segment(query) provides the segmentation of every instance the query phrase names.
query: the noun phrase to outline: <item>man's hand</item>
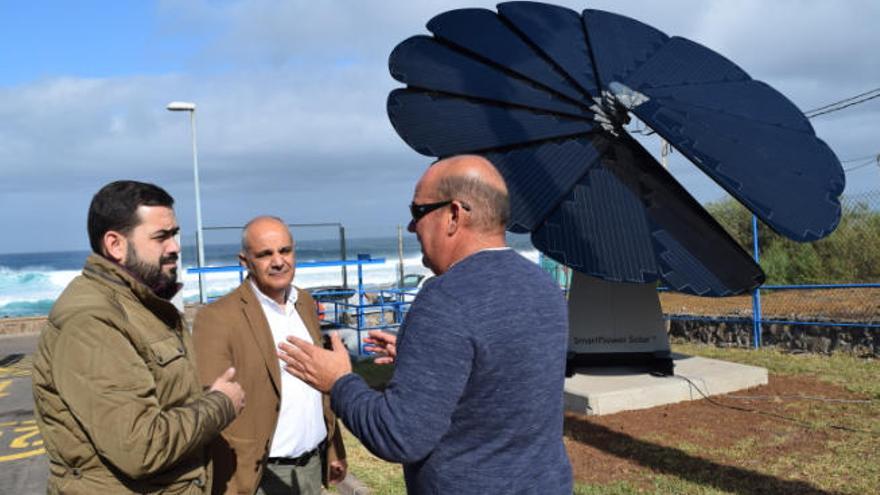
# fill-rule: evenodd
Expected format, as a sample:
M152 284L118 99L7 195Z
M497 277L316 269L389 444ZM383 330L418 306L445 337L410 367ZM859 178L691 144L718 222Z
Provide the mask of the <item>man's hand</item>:
M245 393L241 386L233 380L235 373L235 367L230 367L213 382L210 391L219 391L228 397L232 401L235 411L236 417L240 414L245 404Z
M326 350L294 336L287 336L288 343L282 342L278 345L279 349L278 356L286 365L283 369L318 390L326 393L330 391L337 380L352 371L349 355L337 332L333 332L330 338L333 350Z
M333 461L329 463L329 470L328 481L332 484L337 484L344 480L346 476L347 470L347 461L343 459L339 459Z
M394 362L396 357L396 335L386 332L378 330L372 330L368 332L368 337L364 338L364 342L370 345L364 347L364 351L376 353L377 355L374 359L374 363L379 364L390 364Z

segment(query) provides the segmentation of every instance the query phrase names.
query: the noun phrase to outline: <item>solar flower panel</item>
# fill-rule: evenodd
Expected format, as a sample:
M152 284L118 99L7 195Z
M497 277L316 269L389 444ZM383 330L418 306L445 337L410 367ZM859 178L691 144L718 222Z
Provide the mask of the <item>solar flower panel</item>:
M721 296L748 292L764 282L764 273L724 230L624 128L634 114L774 230L796 241L812 241L828 235L838 225L844 180L843 169L831 149L817 137L805 116L777 90L752 78L728 59L690 40L667 35L639 21L601 10L576 11L538 2L499 3L497 12L485 9L460 9L441 13L426 24L433 36L417 35L402 42L391 54L389 65L392 76L407 86L391 92L388 101L389 118L399 135L417 152L439 158L471 152L488 157L506 178L511 195L511 232L531 232L534 245L547 255L583 273L613 281L646 283L659 280L674 290L700 295Z

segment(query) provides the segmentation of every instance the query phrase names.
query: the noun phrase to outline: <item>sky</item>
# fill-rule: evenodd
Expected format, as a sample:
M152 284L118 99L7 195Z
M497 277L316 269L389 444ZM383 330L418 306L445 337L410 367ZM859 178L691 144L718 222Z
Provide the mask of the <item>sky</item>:
M409 149L390 127L385 107L388 91L401 86L388 75L387 58L396 44L414 34L428 34L424 24L439 12L462 7L494 8L495 2L449 0L338 0L44 1L11 0L0 4L0 228L0 253L61 251L88 248L85 227L89 199L101 186L115 179L132 179L158 183L177 199L176 210L187 244L195 237L195 208L189 115L164 109L170 101L195 101L202 216L205 226L239 226L257 214L277 214L292 223L341 222L351 237L392 236L407 220L412 188L431 160ZM873 0L826 1L818 0L555 1L576 10L595 8L630 16L672 35L687 37L727 56L752 76L780 90L804 111L880 87L880 29L880 3ZM847 195L880 191L880 98L811 120L819 137L827 142L847 168ZM724 194L695 167L674 153L669 169L700 202L720 200ZM646 143L651 152L659 152L659 143Z

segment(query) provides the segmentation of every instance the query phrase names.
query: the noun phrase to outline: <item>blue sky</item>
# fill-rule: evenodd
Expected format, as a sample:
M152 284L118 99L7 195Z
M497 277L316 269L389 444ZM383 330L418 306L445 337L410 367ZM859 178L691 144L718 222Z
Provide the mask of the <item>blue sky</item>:
M75 10L72 3L58 2L5 2L0 27L4 44L4 63L0 69L0 76L4 85L26 84L34 81L62 76L75 77L114 77L132 74L161 74L183 69L183 58L193 52L194 38L184 35L172 36L158 32L157 6L150 2L77 1Z
M394 236L397 224L405 224L412 186L430 161L407 148L388 123L384 98L398 84L387 74L387 56L396 44L413 34L425 33L424 24L438 12L464 6L494 7L494 1L278 0L168 1L3 2L0 12L0 221L0 252L48 251L87 248L84 219L91 195L106 182L125 177L158 183L174 194L184 235L192 236L195 222L188 118L163 109L172 100L196 101L204 225L240 225L256 214L273 213L293 222L342 222L353 236ZM880 3L868 0L835 3L818 0L738 0L606 1L557 3L576 9L599 8L631 16L667 32L693 39L728 56L756 78L768 82L806 110L880 86L879 31ZM880 154L880 99L812 121L818 133L843 160ZM701 201L718 200L723 194L696 169L673 154L671 172ZM870 164L848 173L848 193L880 190L878 167ZM871 160L845 163L844 168Z

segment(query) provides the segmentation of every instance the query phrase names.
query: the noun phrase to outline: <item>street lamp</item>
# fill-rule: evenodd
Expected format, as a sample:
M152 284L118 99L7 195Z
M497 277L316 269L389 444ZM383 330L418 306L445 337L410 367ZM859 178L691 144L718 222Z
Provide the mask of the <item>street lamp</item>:
M196 108L196 104L189 102L185 102L175 101L168 104L166 108L170 111L181 111L190 112L193 158L193 169L195 188L195 198L197 230L196 233L197 246L198 266L201 270L205 265L200 197L198 162L196 132L196 122L195 118ZM207 295L204 289L204 284L203 275L200 270L198 275L200 303L207 303Z

